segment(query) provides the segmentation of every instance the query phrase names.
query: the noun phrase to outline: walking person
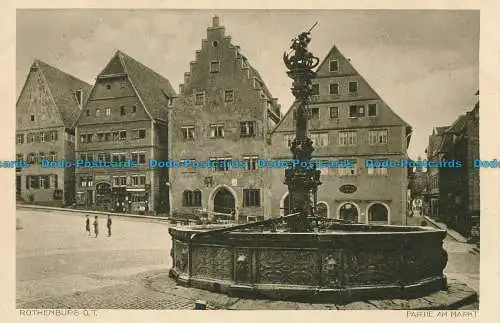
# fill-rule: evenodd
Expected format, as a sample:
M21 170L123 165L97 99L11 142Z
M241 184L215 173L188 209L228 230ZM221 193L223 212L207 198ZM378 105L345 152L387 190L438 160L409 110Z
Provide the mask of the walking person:
M111 231L112 221L110 215L108 215L107 222L108 237L112 236L111 235Z
M90 223L90 219L88 215L86 215L86 232L88 232L88 236L92 235L91 234Z
M95 216L95 219L93 223L94 228L95 238L97 238L99 231L98 222L98 218L99 217Z

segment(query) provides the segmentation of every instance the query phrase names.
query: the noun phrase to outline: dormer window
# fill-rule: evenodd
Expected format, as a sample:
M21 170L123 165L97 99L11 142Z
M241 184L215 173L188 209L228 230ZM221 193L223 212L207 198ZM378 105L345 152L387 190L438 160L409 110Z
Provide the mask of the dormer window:
M82 108L83 102L83 92L81 89L79 90L74 91L74 95L80 109Z
M218 61L214 61L210 62L210 72L213 73L218 73L220 70L220 62Z
M331 60L330 63L330 72L337 72L339 71L339 67L338 62L337 60Z

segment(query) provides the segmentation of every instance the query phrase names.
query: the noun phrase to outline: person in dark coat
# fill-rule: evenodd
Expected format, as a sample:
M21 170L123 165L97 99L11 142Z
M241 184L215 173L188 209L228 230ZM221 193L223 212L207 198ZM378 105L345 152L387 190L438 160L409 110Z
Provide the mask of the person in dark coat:
M108 215L107 222L108 237L112 236L111 235L111 231L112 221L110 215Z
M90 220L88 215L86 215L86 232L88 232L89 237L91 234L90 224Z
M95 238L97 238L99 231L98 222L98 218L99 217L95 216L95 219L93 223L94 228Z

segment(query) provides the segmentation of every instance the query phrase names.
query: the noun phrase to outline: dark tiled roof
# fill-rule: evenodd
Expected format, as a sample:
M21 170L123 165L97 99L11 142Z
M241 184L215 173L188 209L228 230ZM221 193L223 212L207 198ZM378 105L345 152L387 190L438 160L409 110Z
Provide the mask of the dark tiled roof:
M176 94L170 82L165 78L148 67L142 64L128 55L120 51L117 51L116 55L118 55L130 80L137 91L140 98L144 104L146 109L154 119L167 120L168 114L168 101L167 97L172 98L176 96Z
M465 129L466 125L467 119L466 115L461 115L446 131L446 133L457 134L461 132Z
M39 60L34 61L41 70L44 77L47 82L56 105L62 120L67 127L71 127L76 119L77 119L80 112L80 108L75 96L74 91L79 90L83 90L83 101L84 103L90 93L91 85L50 65Z

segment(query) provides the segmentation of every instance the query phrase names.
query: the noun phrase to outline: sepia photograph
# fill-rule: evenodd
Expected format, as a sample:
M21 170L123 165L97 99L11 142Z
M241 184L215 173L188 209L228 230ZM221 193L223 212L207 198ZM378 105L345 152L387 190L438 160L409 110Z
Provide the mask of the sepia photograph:
M16 13L15 158L8 167L15 168L16 225L15 244L16 308L23 313L67 313L75 309L102 310L415 310L413 317L427 317L425 310L467 310L457 317L472 318L480 303L480 169L500 167L500 162L480 159L479 10L331 10L17 9Z

